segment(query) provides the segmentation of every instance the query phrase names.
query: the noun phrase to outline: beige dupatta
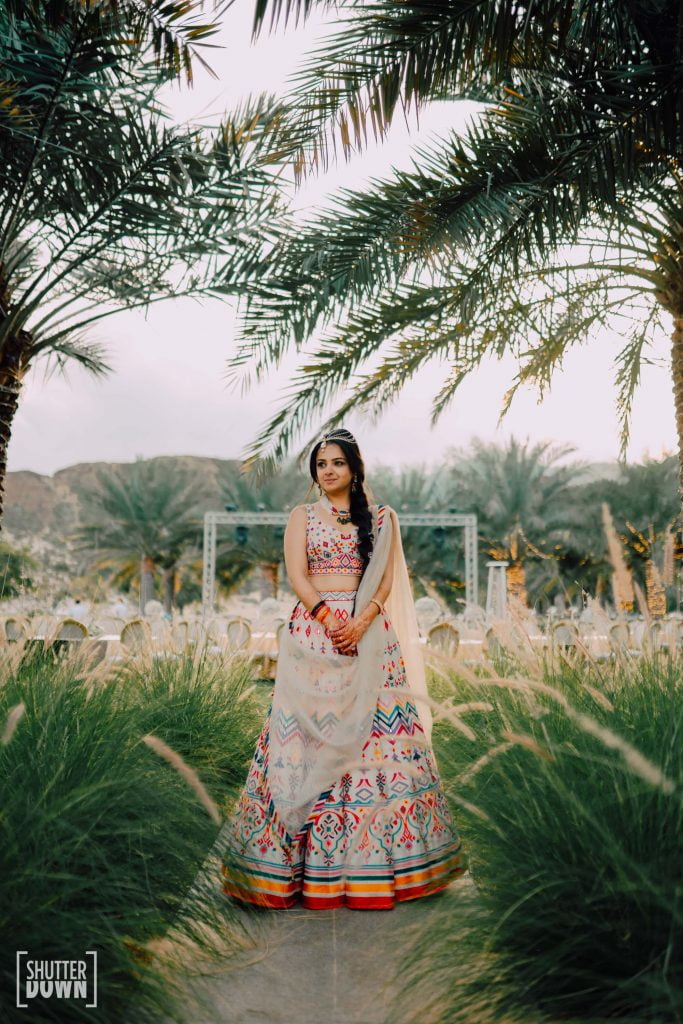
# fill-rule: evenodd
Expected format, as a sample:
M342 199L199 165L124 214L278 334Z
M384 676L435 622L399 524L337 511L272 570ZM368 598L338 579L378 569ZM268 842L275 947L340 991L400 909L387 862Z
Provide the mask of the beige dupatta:
M334 653L323 654L306 649L285 629L281 640L271 714L268 762L268 783L275 813L292 840L300 832L319 797L347 770L356 765L371 730L378 694L383 684L383 665L387 636L382 616L377 616L359 642L357 658ZM408 685L425 732L425 744L429 743L431 716L426 700L427 690L414 605L400 535L399 521L394 511L386 506L382 526L378 529L377 506L372 507L374 548L356 594L355 615L363 611L378 588L391 557L393 561L393 583L386 610L401 647Z

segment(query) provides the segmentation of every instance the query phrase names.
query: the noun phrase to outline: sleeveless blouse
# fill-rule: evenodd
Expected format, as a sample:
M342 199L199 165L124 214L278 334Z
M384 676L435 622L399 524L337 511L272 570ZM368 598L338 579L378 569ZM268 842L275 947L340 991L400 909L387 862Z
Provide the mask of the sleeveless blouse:
M347 524L348 533L344 533L344 528L338 529L325 522L315 511L313 505L306 505L307 516L306 523L306 544L308 568L308 574L328 574L358 576L363 574L363 562L358 550L358 530L354 524Z

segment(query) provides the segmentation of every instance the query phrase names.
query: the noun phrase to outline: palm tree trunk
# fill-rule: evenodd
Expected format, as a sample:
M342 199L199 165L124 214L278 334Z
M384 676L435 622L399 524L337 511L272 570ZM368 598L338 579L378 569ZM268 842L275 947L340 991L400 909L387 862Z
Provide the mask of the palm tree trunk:
M33 339L29 333L21 330L16 337L9 340L3 347L0 357L0 523L4 510L4 497L7 466L7 455L13 422L18 406L22 383L28 364L28 357ZM0 272L0 316L3 315L8 302L8 296L3 277Z
M651 616L656 619L665 617L666 613L666 592L657 566L652 557L646 560L645 571L646 595L647 607Z
M154 577L155 567L153 559L147 556L143 556L141 563L140 602L140 610L143 614L147 602L155 598L155 584Z
M524 606L527 606L528 602L526 587L526 577L524 564L520 561L516 561L506 569L506 578L508 598L510 598Z
M164 610L168 615L172 614L175 599L176 579L176 567L165 570L164 576Z
M278 595L279 562L269 563L261 565L261 598L272 597L277 599Z
M271 575L272 597L276 599L278 598L279 582L279 562L271 563L270 569Z
M4 485L7 471L7 455L13 420L17 410L21 384L14 382L0 371L0 522L4 511L4 495L5 489Z
M674 326L672 340L672 372L676 422L678 441L679 473L679 489L682 509L683 511L683 309L679 309L673 314Z

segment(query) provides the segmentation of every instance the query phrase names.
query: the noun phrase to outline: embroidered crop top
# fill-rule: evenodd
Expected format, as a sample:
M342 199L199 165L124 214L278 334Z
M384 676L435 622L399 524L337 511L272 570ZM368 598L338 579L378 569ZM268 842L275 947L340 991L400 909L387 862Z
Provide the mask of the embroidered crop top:
M306 536L306 544L309 575L316 574L328 574L360 576L363 572L363 562L358 550L357 526L350 524L339 529L328 524L315 512L313 505L307 505Z

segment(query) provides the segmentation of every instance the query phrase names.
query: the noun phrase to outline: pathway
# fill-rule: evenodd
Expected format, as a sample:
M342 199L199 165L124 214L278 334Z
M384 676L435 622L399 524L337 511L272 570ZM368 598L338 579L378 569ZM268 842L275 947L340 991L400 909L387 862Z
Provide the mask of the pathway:
M226 960L225 970L212 968L212 975L187 982L188 1003L185 1009L187 1024L369 1024L396 1024L396 1008L390 1004L396 990L395 979L400 976L405 959L418 933L438 915L449 914L455 928L466 916L476 891L468 875L431 897L397 905L393 911L307 910L237 912L251 940L251 948ZM414 1016L409 1011L407 1020L430 1024L416 1007Z

